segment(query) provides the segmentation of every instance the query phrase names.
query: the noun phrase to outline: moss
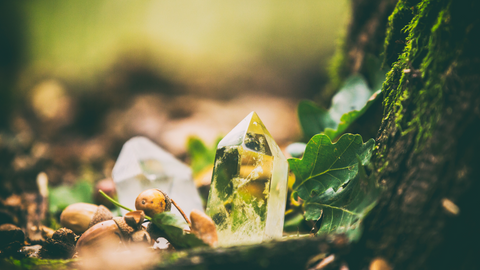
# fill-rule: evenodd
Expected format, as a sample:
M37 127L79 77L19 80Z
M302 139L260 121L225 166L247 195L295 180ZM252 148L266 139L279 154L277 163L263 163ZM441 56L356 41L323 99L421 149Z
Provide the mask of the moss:
M55 269L59 270L64 269L77 269L76 264L78 260L77 259L61 260L57 260L32 258L16 259L11 258L0 261L0 269L19 269L17 270L26 269L32 270L35 269Z
M334 54L328 66L329 82L328 90L330 88L332 93L328 93L329 95L333 95L334 91L340 87L343 81L347 78L348 74L347 61L346 53L345 38L344 33L338 40L336 49Z
M417 132L415 150L420 150L431 135L445 105L444 94L444 88L446 75L450 67L458 63L466 37L465 24L468 20L463 20L461 12L456 12L455 18L452 18L452 5L462 5L462 3L444 0L430 1L424 0L411 8L412 1L400 0L390 19L385 45L386 51L386 63L393 52L390 44L400 36L399 28L407 34L402 54L398 55L397 61L393 63L392 67L383 86L384 96L384 121L393 115L395 120L396 128L404 135L413 131ZM411 20L402 27L408 17L406 10L415 10L416 13ZM408 104L412 104L413 110L407 110Z
M188 253L184 251L181 251L177 252L171 252L161 258L165 259L160 263L165 264L173 264L179 260L184 258L188 257Z
M321 253L341 254L339 250L345 250L348 242L344 235L338 235L334 237L299 237L285 238L281 240L275 240L253 245L242 245L225 248L221 247L213 249L209 248L198 248L185 251L184 256L177 258L174 260L163 257L161 261L154 269L160 270L175 269L175 270L188 269L188 270L195 269L297 269L302 266L307 267L305 264L311 258ZM164 256L174 256L173 252Z
M385 55L383 66L391 66L393 62L395 62L397 58L399 53L401 53L405 46L406 40L408 34L404 31L404 27L411 21L415 12L416 12L415 7L420 1L418 0L410 0L406 1L399 1L391 15L389 16L389 20L384 47L384 57Z

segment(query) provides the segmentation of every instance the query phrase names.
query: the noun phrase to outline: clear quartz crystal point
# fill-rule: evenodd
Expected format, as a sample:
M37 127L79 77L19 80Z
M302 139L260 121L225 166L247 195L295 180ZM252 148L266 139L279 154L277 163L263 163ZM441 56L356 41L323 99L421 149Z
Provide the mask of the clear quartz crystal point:
M203 210L202 202L195 185L193 181L191 169L186 165L145 137L134 137L129 140L123 145L122 149L113 169L112 176L115 182L118 199L121 204L135 210L135 199L143 190L155 188L162 190L177 203L188 216L193 209ZM181 217L181 215L174 206L171 211ZM128 212L122 209L122 214Z
M282 236L287 192L288 162L278 146L269 133L256 113L252 112L243 120L226 136L218 144L215 160L215 164L206 212L215 222L219 238L219 246L229 246L241 244L257 243Z

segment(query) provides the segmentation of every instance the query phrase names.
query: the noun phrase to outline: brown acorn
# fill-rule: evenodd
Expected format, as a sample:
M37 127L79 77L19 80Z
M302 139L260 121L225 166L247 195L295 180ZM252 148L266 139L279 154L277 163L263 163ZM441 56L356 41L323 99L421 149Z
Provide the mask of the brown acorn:
M87 229L100 222L113 219L113 215L107 208L102 205L98 206L93 204L83 203L75 203L65 208L60 217L61 226L71 229L74 233L79 235L86 231Z
M121 230L117 224L114 220L108 220L97 224L88 229L79 239L76 244L77 251L80 252L84 249L90 249L101 248L109 246L121 245L123 242L123 235Z
M144 215L143 211L134 211L127 213L125 217L116 217L111 220L104 221L95 225L87 230L80 238L77 242L76 246L78 251L81 252L87 249L91 251L95 252L95 249L100 249L113 246L122 248L132 243L141 243L150 244L152 240L150 236L142 225Z
M147 216L153 217L156 214L171 210L171 206L172 202L170 198L162 191L158 189L148 189L139 194L135 202L135 208L138 210L143 210Z

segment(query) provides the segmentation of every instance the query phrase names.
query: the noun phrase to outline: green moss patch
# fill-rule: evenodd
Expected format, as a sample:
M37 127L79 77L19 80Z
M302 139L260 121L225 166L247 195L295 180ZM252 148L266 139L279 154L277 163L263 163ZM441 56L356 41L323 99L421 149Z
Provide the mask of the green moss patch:
M417 132L415 150L421 149L424 143L428 139L440 116L445 104L444 96L445 86L445 80L450 67L459 63L467 35L468 21L453 5L459 6L463 4L452 1L423 1L415 5L411 5L417 1L400 0L390 18L385 47L386 53L384 63L388 63L395 54L395 47L391 44L405 36L403 52L397 56L397 61L393 63L392 67L383 86L384 95L384 121L394 114L397 129L404 135L413 131ZM413 112L406 116L406 104L412 104ZM410 21L406 22L410 17L409 13L414 15Z

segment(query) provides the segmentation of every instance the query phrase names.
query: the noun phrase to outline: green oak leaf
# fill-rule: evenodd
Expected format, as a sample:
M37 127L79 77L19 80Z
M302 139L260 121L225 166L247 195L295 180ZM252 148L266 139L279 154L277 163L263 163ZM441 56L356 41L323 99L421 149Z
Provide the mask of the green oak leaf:
M300 102L298 108L298 115L301 127L306 137L310 138L322 132L328 136L333 140L343 133L348 127L352 123L359 117L364 114L371 105L380 91L375 92L371 90L364 78L359 75L353 75L348 78L338 93L332 98L332 106L328 111L315 105L313 102L307 101Z
M359 223L363 217L373 206L377 199L380 190L375 183L375 179L366 177L363 166L369 162L374 146L374 140L370 139L364 144L361 135L343 134L336 143L332 143L329 137L323 134L317 134L309 141L302 159L293 158L289 159L289 165L295 175L294 192L305 201L305 219L310 220L318 220L323 217L317 234L331 233L335 232L340 233L345 232L353 238L358 237L358 232L353 229L359 229Z
M359 168L359 172L355 178L349 182L344 189L340 189L335 192L331 192L328 196L324 196L321 200L313 201L305 203L305 216L307 220L317 220L322 218L316 235L321 235L335 233L346 233L351 240L357 240L360 238L362 229L361 224L364 218L376 204L381 193L382 189L377 183L373 174L367 177L361 158L358 159Z
M381 91L382 90L379 90L372 94L370 98L362 109L358 111L359 110L354 110L343 114L338 125L335 129L328 127L326 127L323 131L323 133L333 140L345 132L345 131L350 125L351 124L368 110L368 108L372 105L379 95Z
M348 77L345 82L341 89L333 96L332 100L332 104L328 112L333 120L340 123L341 116L344 114L354 110L359 110L364 107L367 101L373 93L374 91L371 90L363 76L359 75L353 75Z
M317 106L316 104L310 101L301 101L298 106L298 116L304 135L308 138L310 138L317 134L321 133L326 128L336 128L337 124L330 116L327 110Z
M325 192L330 189L337 190L343 185L355 177L358 171L357 155L363 160L362 165L370 160L375 140L371 139L364 144L361 135L345 134L335 143L332 143L329 137L323 134L317 134L307 144L304 155L302 159L292 158L288 160L291 169L295 175L295 181L293 188L297 195L305 201L311 201L323 196Z
M152 219L152 221L156 226L161 231L164 236L177 250L204 246L208 246L208 245L191 233L186 233L183 229L186 225L186 223L173 213L169 212L163 212L155 215Z

